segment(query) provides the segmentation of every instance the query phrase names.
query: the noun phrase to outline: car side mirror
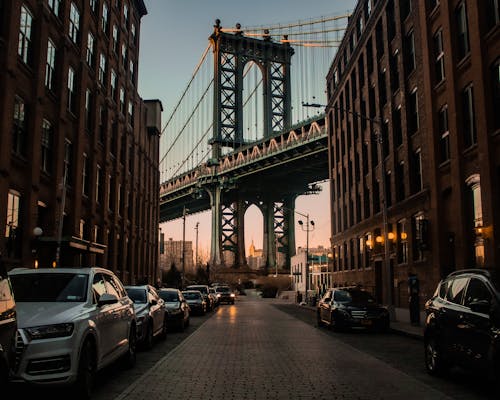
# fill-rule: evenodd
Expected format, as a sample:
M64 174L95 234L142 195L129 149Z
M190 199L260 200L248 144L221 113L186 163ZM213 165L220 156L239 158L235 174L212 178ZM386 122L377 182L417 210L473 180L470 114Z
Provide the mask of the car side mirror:
M101 307L105 305L114 304L118 302L118 299L115 295L111 294L105 293L100 296L100 297L97 304L98 307Z
M489 302L486 300L477 300L479 301L474 301L469 304L470 309L474 312L486 314L489 314L491 310L491 306Z

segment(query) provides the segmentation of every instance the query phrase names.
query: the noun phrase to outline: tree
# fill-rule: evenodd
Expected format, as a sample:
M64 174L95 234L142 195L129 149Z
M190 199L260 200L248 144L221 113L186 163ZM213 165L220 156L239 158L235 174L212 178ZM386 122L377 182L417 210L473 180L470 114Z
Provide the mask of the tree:
M170 268L168 272L163 272L162 276L162 280L164 284L168 287L182 288L181 287L182 283L182 279L180 271L176 267L175 263L172 263Z

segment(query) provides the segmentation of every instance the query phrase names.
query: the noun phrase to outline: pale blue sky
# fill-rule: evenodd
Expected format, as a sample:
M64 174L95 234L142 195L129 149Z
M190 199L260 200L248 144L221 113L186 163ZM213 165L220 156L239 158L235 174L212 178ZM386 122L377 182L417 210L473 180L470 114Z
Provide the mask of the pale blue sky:
M142 18L141 27L140 57L139 70L139 93L144 99L159 98L164 105L163 122L167 119L187 84L193 71L208 43L208 38L213 30L214 21L219 18L223 27L233 27L238 22L243 26L248 26L282 24L324 16L341 14L354 9L356 0L170 0L144 0L149 13ZM296 210L309 215L316 222L316 230L310 234L310 246L322 245L328 246L330 234L328 196L328 185L320 196L301 196L296 203ZM208 253L210 242L210 215L206 213L186 218L186 239L195 242L195 224L200 221L199 236L199 253ZM247 250L252 238L257 248L262 247L262 215L252 207L246 214L246 243ZM162 230L167 238L171 237L175 240L182 240L182 224L178 221L162 225ZM296 246L305 246L306 236L299 228L296 233Z

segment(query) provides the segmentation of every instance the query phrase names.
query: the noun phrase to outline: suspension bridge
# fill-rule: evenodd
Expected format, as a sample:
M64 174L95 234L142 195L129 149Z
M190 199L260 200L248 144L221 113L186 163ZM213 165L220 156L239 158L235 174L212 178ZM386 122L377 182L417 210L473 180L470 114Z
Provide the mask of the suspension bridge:
M217 19L214 30L185 90L164 125L160 142L160 222L166 222L189 214L211 210L211 235L210 264L231 267L245 267L244 215L249 206L256 205L263 213L263 256L266 269L276 267L276 252L284 253L286 262L295 254L294 220L295 200L298 196L317 193L320 189L317 183L328 179L328 129L326 117L318 108L307 107L326 103L326 75L344 33L349 13L271 26L224 28Z

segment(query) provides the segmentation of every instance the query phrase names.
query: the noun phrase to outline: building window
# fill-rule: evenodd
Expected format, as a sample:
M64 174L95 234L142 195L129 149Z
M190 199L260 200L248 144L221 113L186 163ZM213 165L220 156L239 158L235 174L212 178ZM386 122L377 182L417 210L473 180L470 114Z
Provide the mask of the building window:
M127 3L125 2L123 6L123 10L125 26L127 26L128 28L129 20L129 9Z
M435 82L438 83L442 81L445 77L444 62L444 58L443 39L442 30L440 30L433 36L433 47L435 63Z
M115 25L113 25L112 33L113 43L113 49L116 54L118 53L119 38L119 34L118 27Z
M415 151L412 154L412 193L418 193L423 189L422 170L421 150L420 148Z
M52 11L55 16L59 16L61 0L48 0L48 6Z
M116 101L116 93L117 77L115 72L112 68L111 73L111 97L113 101Z
M89 184L90 172L89 174L90 167L90 163L87 154L83 153L82 172L82 193L84 196L88 196Z
M26 64L31 64L32 54L32 40L33 18L32 14L28 10L24 5L21 6L20 21L19 35L18 48L18 54L22 61Z
M404 21L408 17L412 10L411 3L412 0L400 0L400 9L401 21Z
M7 257L14 258L20 257L21 253L21 238L19 230L20 224L19 218L20 216L20 211L21 197L19 193L11 189L8 194L6 228L5 235L6 243Z
M487 5L488 27L488 31L489 30L500 23L500 0L487 0L488 4Z
M425 250L425 246L426 240L425 236L426 224L423 213L420 212L412 216L413 243L413 261L422 261L424 258L423 250Z
M90 5L92 12L96 13L97 12L98 0L90 0Z
M459 60L463 59L470 51L467 15L466 6L464 0L457 8L455 12L455 17L457 28L457 38L458 54Z
M477 143L477 138L475 124L475 113L474 108L473 89L472 85L468 85L462 92L462 106L463 124L464 144L466 148L467 148Z
M50 122L44 119L42 123L41 142L41 170L45 173L49 175L52 173L52 164L51 166L52 158L52 151L53 133L52 126Z
M405 63L406 75L410 74L416 67L415 54L414 32L412 31L407 34L404 39L404 45Z
M399 202L405 199L405 182L404 165L404 161L402 161L396 165L396 175L395 179L396 191L396 201Z
M96 181L95 200L97 204L103 203L102 202L102 173L101 166L97 164L96 171Z
M121 87L120 90L120 112L123 114L125 114L125 92L123 87Z
M439 140L439 144L440 162L442 163L448 161L450 158L450 142L449 138L448 115L448 110L447 106L443 106L439 111L438 120L440 138Z
M102 52L100 55L99 70L98 78L99 76L99 81L103 86L105 85L106 71L106 57Z
M124 43L122 43L121 52L122 59L122 63L125 69L126 69L127 65L127 51L126 44Z
M16 96L14 103L13 126L13 134L12 149L15 154L20 155L25 155L26 148L27 135L26 122L26 107L24 101L20 97Z
M79 35L80 13L77 7L74 3L71 3L70 10L69 21L70 19L69 28L69 36L73 43L77 44L79 36Z
M67 138L65 141L64 163L64 177L65 183L68 187L72 185L72 170L71 170L73 162L72 147L72 143Z
M439 0L427 0L427 8L428 12L432 12L439 4Z
M129 77L133 84L134 81L134 62L131 60L129 60Z
M391 90L393 94L398 88L399 90L399 52L396 52L390 56L390 78Z
M397 222L397 260L398 264L406 264L408 261L408 241L406 225L406 220L401 220Z
M136 42L136 28L134 23L132 23L131 26L132 42L135 46Z
M90 31L88 34L87 46L86 59L88 65L92 68L94 64L94 56L95 40L93 35Z
M401 146L403 142L402 124L401 119L401 107L400 105L395 109L393 110L392 117L393 130L394 142L394 146L397 147Z
M418 112L418 104L417 89L414 89L408 97L407 110L407 129L409 136L417 132L419 126L418 119L419 119Z
M67 109L73 113L75 112L76 102L75 78L75 73L73 68L69 66L68 73L68 82L67 87L68 91L67 102Z
M134 125L133 110L133 103L130 101L128 104L128 109L129 123L132 127Z
M92 94L89 88L86 90L85 101L85 126L86 130L90 132L91 131L91 127L92 107Z
M480 234L483 227L483 220L482 203L480 179L480 175L476 174L467 178L466 183L469 190L468 195L469 195L468 202L471 213L469 214L472 219L468 224L469 229L472 228L475 234L474 249L475 262L476 266L480 266L484 265L484 240Z
M101 18L102 28L103 32L107 34L108 33L109 19L109 14L108 7L106 2L104 2L102 8L102 20Z
M496 60L491 69L491 82L493 102L493 106L492 111L493 109L494 125L494 130L500 130L500 112L497 111L500 110L500 58Z
M55 67L56 49L54 44L51 39L48 39L47 56L46 62L45 79L45 85L47 89L52 90L54 89L55 77Z

